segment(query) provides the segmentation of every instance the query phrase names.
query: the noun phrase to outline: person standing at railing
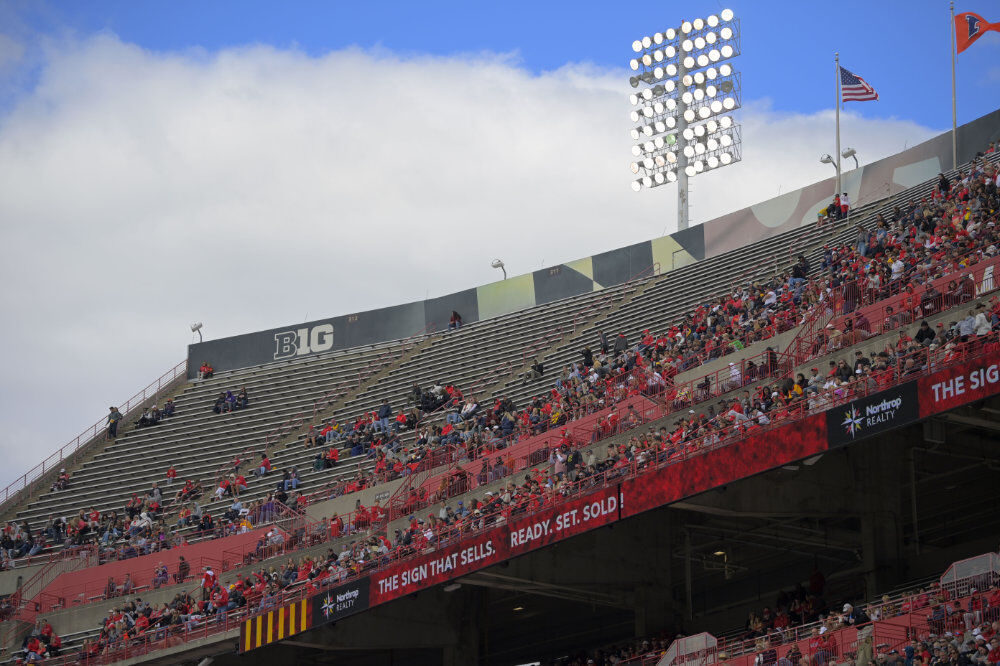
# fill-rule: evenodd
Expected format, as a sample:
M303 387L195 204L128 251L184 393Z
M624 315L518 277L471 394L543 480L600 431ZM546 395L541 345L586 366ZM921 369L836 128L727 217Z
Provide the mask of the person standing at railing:
M109 409L109 413L107 417L107 438L114 440L117 436L118 425L122 418L122 416L117 407L111 406Z

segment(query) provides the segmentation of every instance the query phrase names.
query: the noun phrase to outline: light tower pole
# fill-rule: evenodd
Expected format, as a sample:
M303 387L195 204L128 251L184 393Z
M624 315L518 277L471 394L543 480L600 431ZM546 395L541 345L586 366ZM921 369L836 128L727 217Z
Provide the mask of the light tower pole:
M677 231L688 229L689 223L688 176L687 170L688 158L682 149L678 154L677 187ZM682 95L678 99L678 111L677 124L678 134L682 136L688 125L685 115L687 107L683 100ZM682 57L678 65L678 78L682 81L686 73Z

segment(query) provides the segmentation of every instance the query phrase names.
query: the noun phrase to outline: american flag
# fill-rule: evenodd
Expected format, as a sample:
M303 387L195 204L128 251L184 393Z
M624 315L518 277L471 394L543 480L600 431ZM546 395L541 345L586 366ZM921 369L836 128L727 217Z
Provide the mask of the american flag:
M866 101L879 99L878 93L863 79L842 67L840 67L841 93L843 102L852 101Z

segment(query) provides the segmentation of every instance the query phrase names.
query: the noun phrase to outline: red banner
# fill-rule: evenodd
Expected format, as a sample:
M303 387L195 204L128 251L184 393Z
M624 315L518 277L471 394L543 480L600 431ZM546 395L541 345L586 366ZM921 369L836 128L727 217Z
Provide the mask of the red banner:
M503 561L507 558L506 540L507 532L505 527L500 527L407 562L402 563L371 575L370 596L372 606L392 600Z
M647 473L622 483L622 517L628 517L741 479L827 451L826 413L819 413L783 427L753 435L731 444L684 461L666 466L655 473Z
M618 483L583 497L563 503L529 517L511 521L508 528L508 555L513 557L618 520L621 503Z
M411 561L400 564L372 575L370 592L371 606L392 600L520 555L572 536L618 520L620 504L618 484L557 505L526 518L518 519Z
M971 361L940 371L929 376L919 378L918 385L920 400L920 414L921 418L953 409L962 405L989 397L1000 391L1000 354L992 353Z

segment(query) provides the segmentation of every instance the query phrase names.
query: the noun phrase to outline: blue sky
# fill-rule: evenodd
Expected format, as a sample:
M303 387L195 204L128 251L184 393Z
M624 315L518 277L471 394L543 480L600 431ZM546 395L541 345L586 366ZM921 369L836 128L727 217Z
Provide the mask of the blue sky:
M8 2L0 5L0 25L31 43L43 35L58 40L111 31L123 40L154 51L221 48L260 43L282 48L295 47L313 56L346 47L383 48L402 54L451 55L485 50L516 55L522 66L535 73L555 69L569 62L589 62L604 67L624 69L632 39L687 19L719 11L724 5L716 0L667 5L585 1L567 2L384 2L378 3L301 1L115 2L100 0L87 2ZM839 49L843 64L872 83L882 96L878 103L856 104L856 111L870 117L908 119L929 127L945 128L951 124L948 3L943 0L882 1L878 3L844 0L834 7L824 2L736 2L731 5L743 22L743 88L746 99L770 99L775 110L809 113L832 106L833 52ZM998 101L1000 34L990 33L958 58L959 122L970 120L994 108ZM981 2L958 5L957 10L977 11L989 20L1000 20L1000 2ZM30 86L34 78L22 77L20 87Z

